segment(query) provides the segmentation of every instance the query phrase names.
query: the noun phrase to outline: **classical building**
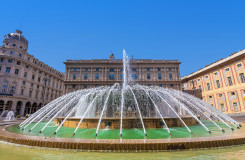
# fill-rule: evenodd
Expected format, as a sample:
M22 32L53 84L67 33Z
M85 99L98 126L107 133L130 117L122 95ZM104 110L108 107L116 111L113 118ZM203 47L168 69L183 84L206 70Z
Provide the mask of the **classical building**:
M63 93L63 81L64 75L56 70L43 63L27 52L28 48L28 42L24 36L23 36L21 31L17 30L16 33L11 33L5 36L3 42L3 46L0 46L0 114L5 110L14 111L18 115L24 116L25 114L29 114L34 112L40 108L45 104L62 95Z
M203 100L214 106L220 110L228 114L244 113L245 111L245 53L245 49L236 53L231 54L231 55L224 59L220 59L220 60L211 64L200 70L182 78L183 90L197 90L201 91L201 96Z
M64 62L66 66L66 75L64 83L65 87L65 94L76 90L81 89L100 86L111 85L115 83L122 83L123 79L123 66L122 59L115 59L112 53L108 59L103 59L81 60L68 60ZM174 88L180 90L181 88L181 83L179 70L179 66L180 62L177 60L162 60L140 59L131 59L130 62L131 73L131 77L134 81L136 83L149 86L153 85L163 87L169 87Z

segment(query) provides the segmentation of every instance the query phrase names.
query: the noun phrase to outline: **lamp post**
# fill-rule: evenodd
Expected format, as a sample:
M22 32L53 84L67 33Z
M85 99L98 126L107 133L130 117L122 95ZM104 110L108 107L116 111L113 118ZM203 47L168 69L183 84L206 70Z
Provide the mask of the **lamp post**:
M42 108L44 105L45 100L45 96L46 90L47 82L49 82L48 78L46 77L45 76L43 80L44 86L44 91L42 103Z

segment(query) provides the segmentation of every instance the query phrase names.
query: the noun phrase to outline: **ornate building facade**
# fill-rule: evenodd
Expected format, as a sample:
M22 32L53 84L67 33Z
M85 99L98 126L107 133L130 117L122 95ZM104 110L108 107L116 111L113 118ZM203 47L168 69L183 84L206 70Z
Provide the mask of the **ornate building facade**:
M200 70L182 78L183 90L197 90L201 91L201 96L203 100L214 106L220 110L228 114L233 114L233 115L237 114L245 113L245 49L236 53L231 54L229 57L220 60L216 62L211 64Z
M3 44L0 48L0 115L5 110L10 110L14 111L16 115L24 116L26 114L30 114L36 111L40 108L45 104L62 95L63 93L63 81L64 75L56 70L43 63L27 52L28 48L28 42L24 36L23 36L21 31L17 30L16 33L10 33L4 37Z
M64 83L65 87L65 93L68 93L80 89L95 87L99 86L112 85L115 83L122 83L123 79L123 63L121 59L115 59L112 53L108 59L103 59L81 60L68 60L64 62L66 66L66 75ZM135 83L149 86L153 85L163 87L167 87L174 88L180 90L181 88L181 83L179 69L179 65L181 63L177 60L163 60L131 59L130 62L131 73L131 77Z

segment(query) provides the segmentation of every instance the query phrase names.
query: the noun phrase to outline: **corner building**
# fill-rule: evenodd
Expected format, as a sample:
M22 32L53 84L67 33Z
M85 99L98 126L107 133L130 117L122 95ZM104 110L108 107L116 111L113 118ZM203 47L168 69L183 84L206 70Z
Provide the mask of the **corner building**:
M226 58L213 63L200 70L182 78L183 88L185 90L197 90L201 91L201 95L202 99L223 112L233 115L240 115L245 113L245 50L243 50L232 54Z
M63 93L63 81L64 75L56 70L50 67L37 59L32 55L27 52L28 48L28 42L20 30L17 30L16 33L11 33L5 36L2 47L0 45L0 114L6 110L10 111L14 111L16 115L24 116L25 114L29 114L33 113L39 109L45 104L62 95Z
M81 60L68 60L64 62L66 66L66 75L64 83L65 87L65 94L76 90L87 88L102 86L110 86L116 83L122 84L123 80L123 64L122 59L114 59L114 55L112 53L108 59L103 59ZM181 83L179 70L179 66L180 62L177 60L162 60L140 59L131 59L130 61L131 75L130 75L134 82L143 85L150 86L154 86L167 87L176 89L181 90Z

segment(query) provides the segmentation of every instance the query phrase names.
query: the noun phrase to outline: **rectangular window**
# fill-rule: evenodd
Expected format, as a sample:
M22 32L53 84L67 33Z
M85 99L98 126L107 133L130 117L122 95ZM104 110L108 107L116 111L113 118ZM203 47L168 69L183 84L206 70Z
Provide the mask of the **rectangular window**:
M123 80L123 74L120 74L120 80Z
M150 71L150 68L145 69L148 71Z
M147 79L151 79L151 78L150 74L147 74Z
M151 86L151 84L147 84L147 86Z
M84 84L84 88L87 88L87 84Z
M237 67L241 67L242 66L241 63L237 65Z
M110 71L114 71L114 69L112 68L110 69L108 70Z
M31 99L32 95L32 91L29 91L29 96Z
M24 89L21 89L20 95L23 95L24 93Z
M229 68L224 69L227 71L229 71Z
M216 80L217 88L220 88L220 84L219 80Z
M202 88L200 84L199 86L199 90L202 91Z
M132 70L133 71L137 71L134 67Z
M219 94L219 97L222 97L222 94Z
M84 80L87 80L88 78L88 74L84 74Z
M23 54L19 53L19 57L22 57L22 55Z
M208 90L210 90L210 84L208 82L207 85Z
M13 55L14 55L14 51L10 51L10 54Z
M225 112L225 108L223 103L221 103L221 108L222 112Z
M157 86L161 87L164 85L160 84Z
M115 78L115 74L109 74L109 80L114 80Z
M161 74L158 74L158 79L162 79L162 78Z
M74 68L73 71L77 71L77 68Z
M84 71L88 71L88 68L85 68Z
M24 81L23 80L22 85L25 85L26 81Z
M169 74L169 79L173 79L172 74Z
M12 63L12 59L10 59L9 58L8 63Z
M0 72L2 68L2 67L1 65L0 68Z
M35 78L35 75L32 75L32 80L36 79Z
M233 105L235 112L238 112L238 107L237 102L234 102Z
M20 65L21 64L18 60L17 63L17 65Z
M96 77L95 77L97 81L99 78L99 74L96 74Z
M174 88L174 84L170 84L171 89L173 86Z
M244 73L241 73L239 74L241 82L244 83L245 81Z
M99 68L96 68L96 71L99 71Z
M0 62L3 62L4 59L2 58L1 57Z
M159 71L161 71L161 68L156 69Z
M168 71L172 71L172 68L168 68Z
M19 69L15 69L15 74L18 75L19 71Z
M72 88L75 88L77 86L74 84L73 83Z
M38 82L42 81L41 80L41 77L38 77Z
M11 67L6 67L6 73L10 73L11 69Z
M132 79L135 80L137 79L137 74L132 74Z
M28 64L27 66L26 64L26 68L29 68Z
M227 77L229 84L229 86L232 86L233 84L231 77Z
M27 76L27 72L25 72L24 75L25 79Z
M73 80L77 79L76 78L76 74L73 74Z

